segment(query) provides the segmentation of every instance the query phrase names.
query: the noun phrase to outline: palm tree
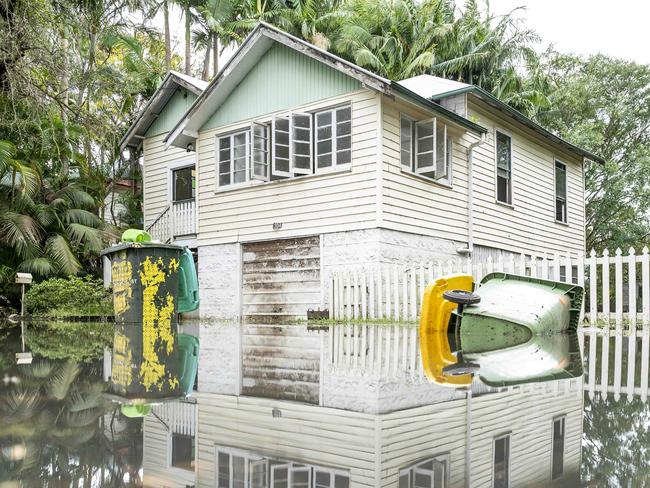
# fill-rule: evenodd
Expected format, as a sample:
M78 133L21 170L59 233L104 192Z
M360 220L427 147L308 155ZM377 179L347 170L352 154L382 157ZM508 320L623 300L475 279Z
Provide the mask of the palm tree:
M335 50L355 63L390 79L399 80L430 71L434 63L436 46L452 30L453 14L453 3L449 0L425 0L421 3L414 0L381 0L377 3L366 0L353 0L345 7L347 12L340 36L335 44Z
M329 50L333 40L340 28L341 21L347 13L341 9L341 0L296 0L288 3L281 11L277 21L279 27L290 33L306 40L322 49Z
M198 27L194 32L194 43L196 47L205 49L205 54L202 75L203 80L208 80L210 76L210 58L212 55L213 63L212 75L214 76L218 73L219 55L219 39L229 39L237 35L231 29L234 13L235 15L235 4L230 0L208 0L196 7L199 14L199 23Z

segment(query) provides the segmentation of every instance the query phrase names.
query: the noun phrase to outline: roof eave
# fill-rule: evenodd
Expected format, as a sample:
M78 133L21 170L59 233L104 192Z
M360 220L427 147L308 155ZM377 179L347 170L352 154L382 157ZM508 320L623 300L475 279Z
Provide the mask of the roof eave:
M585 159L593 161L602 164L606 162L603 158L569 142L557 136L512 107L480 87L474 86L470 86L436 95L433 99L439 100L463 93L472 93L493 107L504 112L543 137L568 150L579 155Z
M486 128L467 119L450 110L445 108L431 100L423 97L399 84L398 82L391 82L391 87L397 92L419 105L429 110L431 110L449 119L473 133L479 135L489 132Z

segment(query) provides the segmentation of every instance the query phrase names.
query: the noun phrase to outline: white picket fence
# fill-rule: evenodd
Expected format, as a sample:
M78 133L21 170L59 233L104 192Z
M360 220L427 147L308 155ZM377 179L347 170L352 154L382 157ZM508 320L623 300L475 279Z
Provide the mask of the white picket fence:
M505 272L560 281L572 282L584 287L586 292L583 302L583 318L592 326L610 327L613 323L618 330L625 326L634 331L641 323L645 329L650 327L650 254L645 246L639 256L631 247L626 255L618 248L612 257L606 250L601 257L593 251L587 256L555 255L552 259L526 254L502 256L495 260L474 261L470 258L440 260L408 266L388 264L370 267L345 267L332 270L327 286L329 317L335 320L369 320L418 321L424 288L437 277L458 273L471 274L477 282L490 272Z

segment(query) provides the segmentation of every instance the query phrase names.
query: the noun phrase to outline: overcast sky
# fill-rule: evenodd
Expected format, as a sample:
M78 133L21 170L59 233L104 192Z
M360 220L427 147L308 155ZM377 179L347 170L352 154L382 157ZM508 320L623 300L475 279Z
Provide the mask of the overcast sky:
M618 0L614 1L596 0L490 0L490 8L494 14L505 14L518 7L526 7L516 15L525 18L527 25L539 33L542 38L544 47L552 43L558 51L582 54L595 54L600 53L650 64L650 0Z

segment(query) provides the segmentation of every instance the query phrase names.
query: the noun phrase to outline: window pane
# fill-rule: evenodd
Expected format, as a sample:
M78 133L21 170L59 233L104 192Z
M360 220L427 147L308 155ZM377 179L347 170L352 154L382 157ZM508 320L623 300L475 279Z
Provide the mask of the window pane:
M350 149L345 151L337 151L337 164L340 165L347 164L351 162L351 153Z
M316 119L317 123L318 126L329 125L332 123L332 112L330 111L324 111L326 112L321 112L316 115Z
M290 488L309 488L310 482L310 468L301 468L297 470L292 470L292 476Z
M225 186L231 184L231 173L230 175L231 167L231 136L220 137L218 141L219 150L218 154L219 158L218 171L219 173L218 186Z
M342 150L346 150L351 148L351 138L348 136L342 136L337 137L337 151Z
M290 171L289 152L289 120L285 118L279 118L274 120L274 129L273 140L274 148L273 165L274 175L277 171L283 176L287 176Z
M413 145L412 136L413 127L411 121L401 116L400 123L400 136L401 158L401 164L407 168L412 169L412 143Z
M317 140L319 141L330 140L331 142L332 132L332 127L330 126L324 126L326 127L319 126L318 130L317 131Z
M246 462L245 458L238 456L232 456L233 476L233 488L245 488L245 470Z
M507 488L509 484L508 478L509 476L509 436L507 436L496 440L494 444L494 462L493 471L494 475L493 484L493 488Z
M399 488L410 488L409 483L409 477L408 472L401 475L400 474L399 481Z
M552 454L552 479L556 479L562 475L563 471L564 444L565 428L565 417L554 421L553 431Z
M250 473L250 484L251 488L267 488L267 461L252 461L249 467Z
M315 471L315 488L330 488L331 478L331 474L327 472Z
M311 171L311 115L307 114L292 114L292 122L293 126L292 133L292 142L293 154L292 169L305 175Z
M444 124L438 123L436 127L436 179L443 179L448 177L448 171L446 153L446 127Z
M556 220L563 222L567 222L567 205L566 201L567 197L567 189L566 166L562 163L555 161L555 178L556 210Z
M194 198L195 194L195 172L194 167L188 167L173 171L172 177L173 181L173 200L176 201L189 200Z
M349 488L350 484L350 478L347 476L339 475L335 475L335 477L334 488Z
M497 131L496 141L497 140L496 148L497 162L497 167L502 168L509 171L511 167L511 141L510 137Z
M188 470L194 470L194 437L189 435L173 434L172 437L172 466Z
M422 170L435 170L434 163L434 127L435 121L428 121L424 122L420 122L416 124L416 171L422 174Z
M337 122L348 121L352 120L351 119L351 107L345 107L337 110L336 114L336 118Z
M218 488L229 488L230 484L230 455L225 453L220 452L218 455Z
M282 466L282 467L279 466L272 468L272 484L271 488L288 488L288 467Z

